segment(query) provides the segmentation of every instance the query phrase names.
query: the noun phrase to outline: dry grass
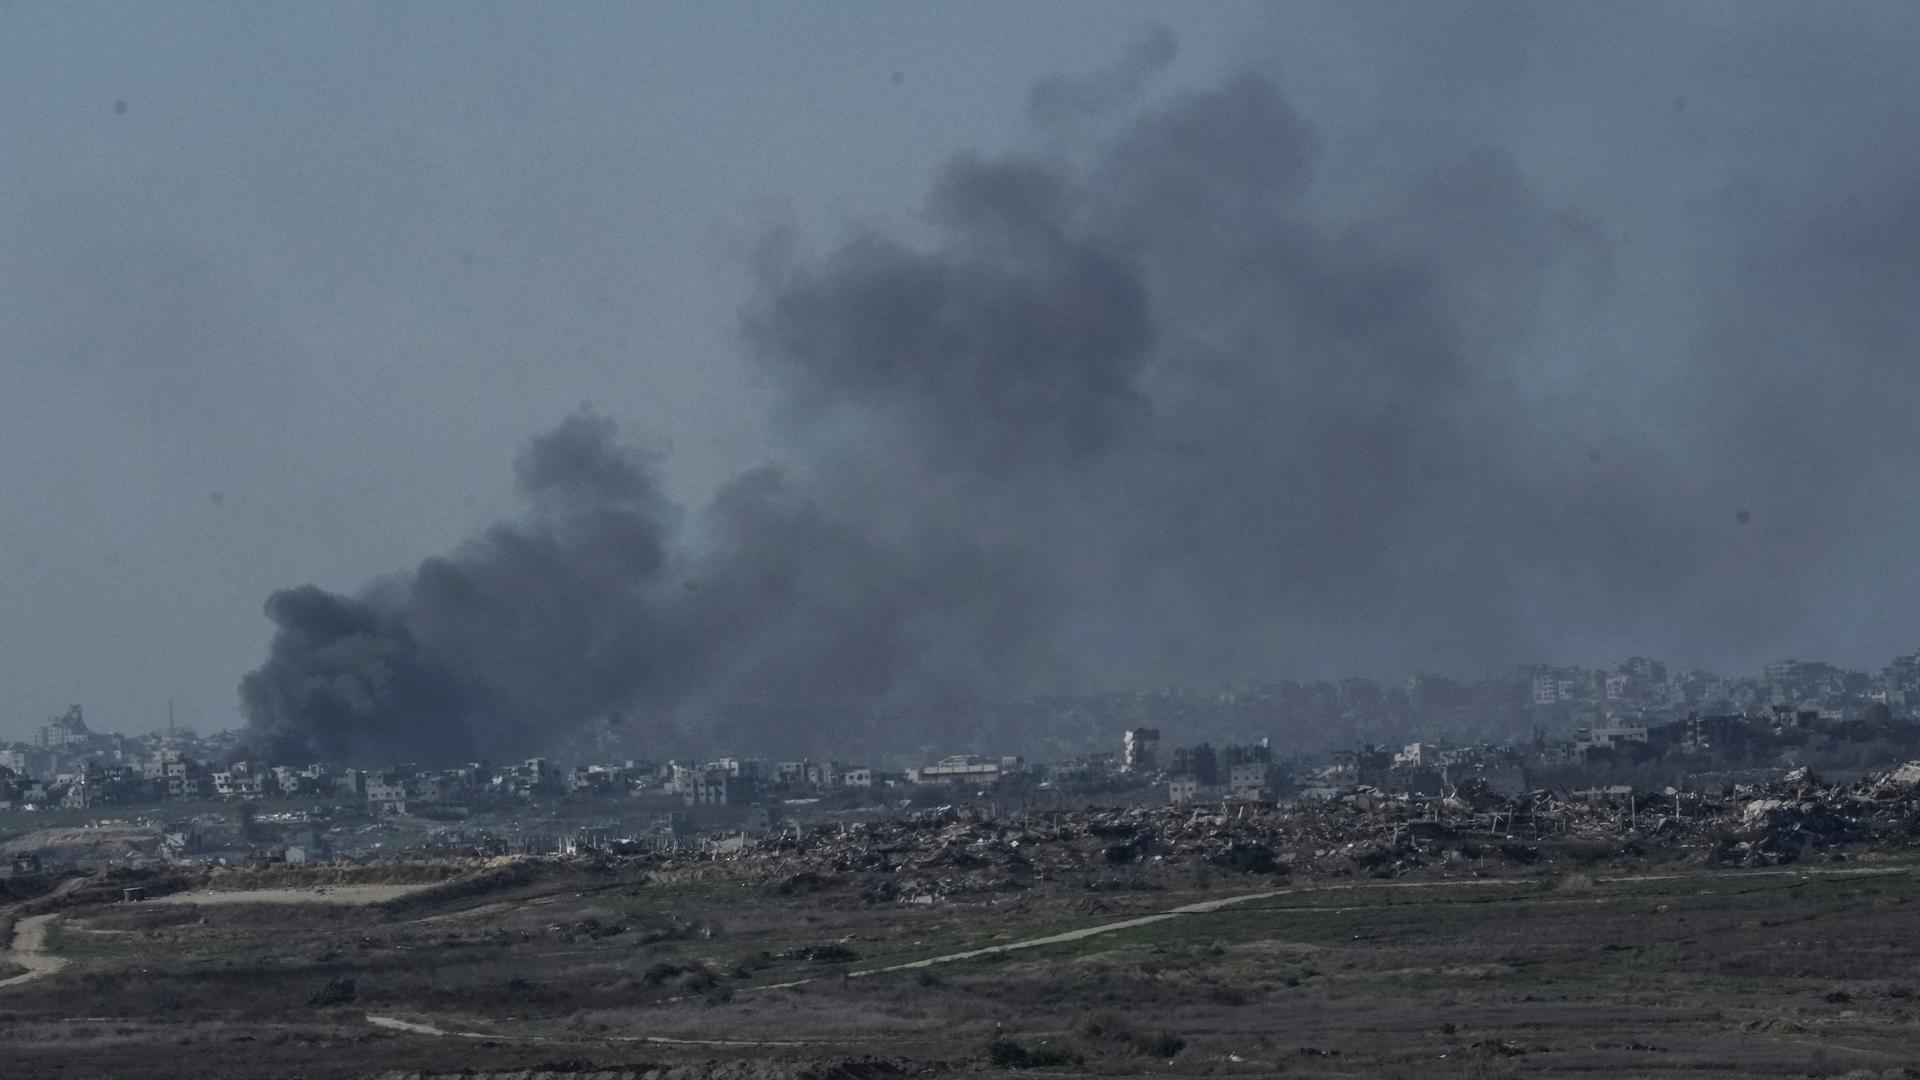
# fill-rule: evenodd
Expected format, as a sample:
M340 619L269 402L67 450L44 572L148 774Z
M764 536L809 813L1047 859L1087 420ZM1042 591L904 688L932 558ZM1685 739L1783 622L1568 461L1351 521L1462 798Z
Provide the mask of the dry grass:
M665 884L638 874L531 869L459 876L377 907L109 905L69 909L51 940L74 964L21 993L0 993L0 1056L7 1076L197 1076L210 1059L233 1075L369 1076L387 1070L507 1069L543 1060L699 1062L743 1057L759 1064L871 1054L984 1070L995 1038L1080 1060L1045 1068L1112 1075L1222 1073L1307 1076L1512 1076L1564 1070L1585 1076L1721 1078L1822 1073L1811 1054L1821 1047L1831 1074L1898 1067L1920 1043L1920 959L1909 938L1920 886L1911 874L1856 878L1709 874L1631 884L1594 870L1489 887L1466 882L1410 888L1346 881L1053 946L850 980L840 972L1034 937L1186 904L1195 892L1127 893L1124 908L1087 912L1085 890L1043 885L1011 902L921 907L862 903L856 881L784 892L759 883ZM372 1028L367 1012L490 1036L456 1039ZM708 1047L638 1041L660 1037L714 1042ZM791 990L753 988L807 978Z

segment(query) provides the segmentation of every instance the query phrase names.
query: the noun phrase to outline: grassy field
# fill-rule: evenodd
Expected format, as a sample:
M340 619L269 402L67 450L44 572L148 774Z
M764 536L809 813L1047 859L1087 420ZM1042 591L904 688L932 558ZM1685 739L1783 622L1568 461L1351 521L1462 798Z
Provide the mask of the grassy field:
M1575 873L1512 879L1284 882L1248 875L1106 893L1047 886L979 903L914 906L863 902L857 877L786 893L756 882L660 882L633 871L528 864L435 885L380 904L110 904L66 910L49 927L46 949L71 961L61 972L0 991L0 1055L6 1077L365 1076L496 1070L521 1075L804 1076L1030 1071L1036 1074L1543 1077L1899 1076L1920 1058L1920 877L1907 865L1840 864L1787 872L1686 871L1620 878ZM1024 941L1258 891L1259 899L1068 941L879 974L877 968Z

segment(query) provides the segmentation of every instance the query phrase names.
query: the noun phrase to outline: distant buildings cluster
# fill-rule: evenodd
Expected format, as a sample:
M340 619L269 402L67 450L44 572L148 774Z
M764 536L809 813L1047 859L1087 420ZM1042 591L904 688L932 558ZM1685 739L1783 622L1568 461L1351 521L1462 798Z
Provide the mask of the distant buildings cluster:
M1896 658L1877 672L1854 671L1818 661L1778 660L1751 677L1727 677L1638 656L1609 667L1520 666L1472 680L1422 673L1401 679L1282 680L1234 687L1153 689L970 704L965 729L974 735L969 749L1022 753L1032 760L1063 760L1111 740L1113 732L1143 728L1182 733L1186 740L1224 742L1264 733L1292 754L1322 754L1364 743L1394 746L1416 739L1471 745L1527 741L1537 729L1558 732L1601 727L1624 717L1672 718L1693 711L1706 715L1757 714L1779 703L1841 717L1862 717L1879 705L1898 717L1920 713L1920 652ZM873 726L877 733L953 727L949 716L920 718L909 713Z
M1833 713L1857 712L1877 703L1904 715L1920 705L1920 652L1896 658L1878 673L1848 670L1826 662L1788 659L1767 663L1757 677L1728 678L1700 670L1673 671L1661 661L1636 656L1610 670L1548 667L1529 668L1529 702L1536 707L1604 710L1630 706L1653 710L1691 710L1742 713L1784 705Z
M807 759L772 763L754 758L726 757L699 764L670 763L657 774L658 785L665 794L679 794L688 805L737 805L750 803L764 796L827 792L839 789L866 789L875 786L876 773L869 765Z
M78 705L39 728L30 743L0 748L0 809L86 808L177 800L295 798L362 803L375 813L456 815L473 805L547 797L652 794L677 797L688 805L745 805L769 797L865 788L902 780L862 764L809 760L773 762L731 756L697 764L636 761L581 764L565 770L544 756L501 767L477 761L451 768L429 769L403 764L375 771L320 763L278 764L234 760L241 748L232 734L206 739L181 729L134 737L90 731Z
M25 742L0 746L0 808L92 807L166 800L308 798L361 802L378 813L454 814L476 804L551 796L656 795L690 806L732 806L885 788L938 785L961 789L1090 792L1163 785L1172 802L1310 796L1361 783L1437 791L1470 775L1505 790L1555 768L1711 759L1759 764L1811 753L1868 755L1874 742L1904 745L1918 728L1906 721L1920 705L1920 652L1870 674L1813 661L1777 660L1752 678L1730 679L1637 656L1609 669L1539 666L1469 684L1424 674L1390 686L1362 679L1307 683L1283 682L1250 689L1048 699L1021 707L1051 710L1054 736L1085 727L1086 734L1043 765L1012 754L957 754L894 771L828 759L770 760L732 756L694 762L629 759L565 767L541 756L503 767L477 761L446 770L398 764L379 770L247 761L237 732L203 737L180 727L134 736L90 730L79 705L47 721ZM1009 730L1009 714L987 708L970 729L979 742L1005 741L1011 750L1044 742L1040 720ZM1279 762L1268 738L1212 744L1198 736L1224 730L1278 732L1294 756ZM1171 723L1196 740L1186 746L1163 747L1161 733ZM1108 724L1109 717L1167 718L1165 722ZM1122 730L1117 752L1087 750L1110 739ZM1305 717L1313 735L1292 736Z
M203 739L190 729L174 728L139 736L93 731L87 726L81 706L76 705L37 728L29 742L0 746L0 808L65 806L84 807L109 803L202 797L213 792L215 770L204 763L223 759L237 748L237 737L230 733Z

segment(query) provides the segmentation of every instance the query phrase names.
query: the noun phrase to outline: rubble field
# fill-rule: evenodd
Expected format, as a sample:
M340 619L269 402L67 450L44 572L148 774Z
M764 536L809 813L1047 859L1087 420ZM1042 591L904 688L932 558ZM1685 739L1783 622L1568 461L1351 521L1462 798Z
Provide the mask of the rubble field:
M1730 786L1720 791L1537 791L1505 796L1474 780L1444 796L1394 795L1363 786L1315 803L1143 807L992 816L964 806L912 812L873 822L795 826L733 852L643 857L661 876L775 878L779 888L807 892L828 881L858 881L863 900L921 904L990 899L1045 885L1080 885L1092 890L1125 889L1214 874L1393 877L1535 873L1574 868L1680 865L1755 868L1920 850L1920 762L1852 784L1827 784L1803 768L1772 783Z
M153 868L10 882L0 925L34 919L36 964L57 956L63 966L0 991L0 1061L13 1077L328 1077L887 1078L938 1074L1577 1077L1907 1076L1920 1057L1919 768L1837 786L1800 772L1766 785L1709 792L1496 794L1480 786L1429 799L1355 789L1325 803L1083 810L999 816L957 805L864 822L795 824L727 852L592 852L571 857L182 871ZM354 889L362 904L247 902L257 890ZM130 887L174 902L124 900Z

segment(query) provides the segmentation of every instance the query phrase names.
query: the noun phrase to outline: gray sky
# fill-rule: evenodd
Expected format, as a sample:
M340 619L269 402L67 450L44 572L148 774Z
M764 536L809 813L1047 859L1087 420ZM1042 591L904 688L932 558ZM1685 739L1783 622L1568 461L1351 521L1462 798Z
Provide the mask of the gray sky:
M1830 433L1771 464L1807 470L1775 496L1769 473L1727 465L1683 474L1716 522L1823 514L1803 565L1779 537L1754 567L1791 567L1809 582L1759 631L1729 609L1724 639L1700 640L1714 616L1651 612L1556 628L1549 580L1533 595L1542 659L1598 660L1644 650L1732 666L1791 651L1873 666L1920 643L1913 612L1911 449L1911 325L1833 313L1889 279L1910 290L1916 251L1902 246L1839 260L1862 276L1796 280L1794 252L1872 243L1920 177L1920 67L1911 63L1920 10L1907 5L1619 5L1098 5L5 5L0 13L0 432L0 737L78 701L104 726L135 730L164 722L166 699L203 729L237 724L235 684L265 651L267 594L306 581L346 593L452 546L515 511L511 466L517 447L584 402L661 451L670 494L694 506L731 475L780 452L765 377L742 360L738 311L754 290L745 255L768 224L794 220L819 245L870 222L913 236L931 177L955 152L1037 149L1081 134L1028 125L1029 90L1041 79L1107 70L1152 26L1172 31L1179 53L1146 97L1211 86L1244 69L1272 80L1319 141L1312 216L1328 228L1366 220L1432 172L1490 146L1523 177L1530 199L1591 224L1604 289L1549 290L1510 334L1517 392L1562 431L1574 458L1605 444L1609 460L1742 456L1759 435L1713 433L1715 409L1746 382L1722 370L1740 314L1814 297L1816 326L1888 323L1872 343L1810 341L1885 359L1886 391L1816 379L1764 444L1776 448L1799 423ZM1513 268L1482 272L1468 252L1460 292L1497 324ZM1789 349L1758 362L1776 390L1795 386ZM1884 436L1862 447L1830 436L1864 415ZM1797 501L1793 493L1852 485L1858 502ZM1303 671L1276 659L1271 675L1340 674L1323 655ZM1430 659L1359 652L1354 671ZM1570 587L1605 594L1605 575ZM1757 543L1729 524L1727 545Z

